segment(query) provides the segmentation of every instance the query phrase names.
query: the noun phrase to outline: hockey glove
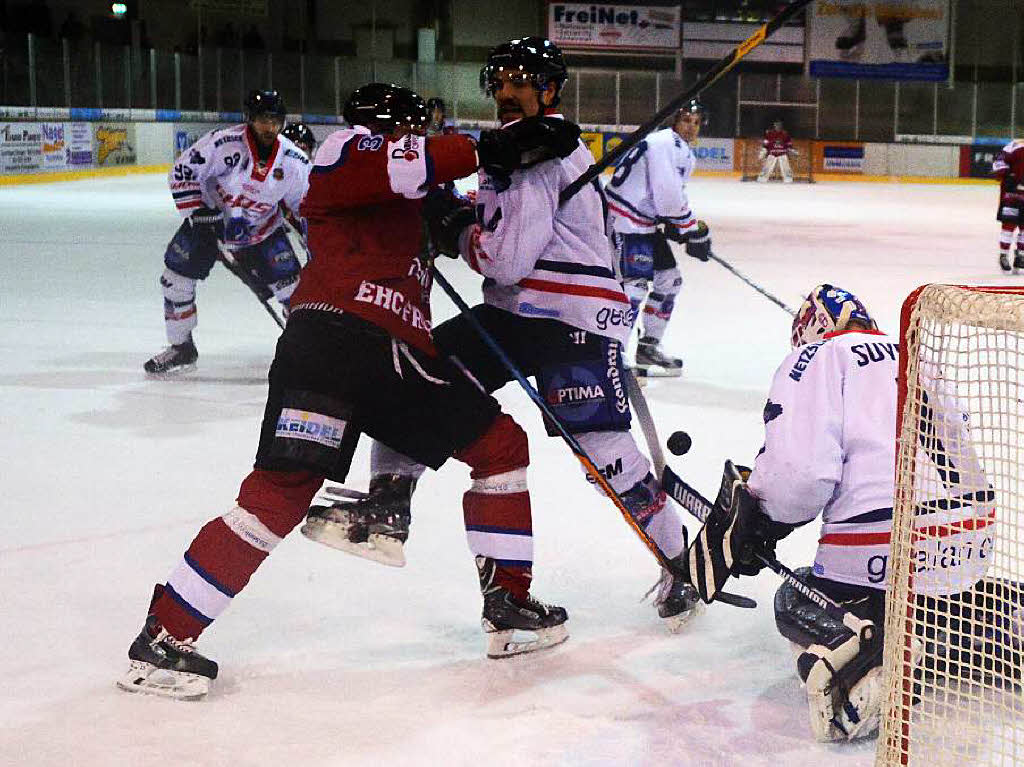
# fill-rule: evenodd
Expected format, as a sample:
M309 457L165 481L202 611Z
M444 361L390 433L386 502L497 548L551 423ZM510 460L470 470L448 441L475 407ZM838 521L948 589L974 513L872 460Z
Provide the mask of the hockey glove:
M704 221L698 220L696 228L685 237L685 248L687 255L695 258L703 262L708 262L711 252L711 240L709 228Z
M436 186L427 192L422 210L422 214L427 224L434 247L438 253L454 258L459 258L459 240L464 230L476 222L476 214L473 206L452 192Z
M694 584L703 600L709 604L731 575L756 575L765 565L755 554L760 553L774 556L775 543L791 531L791 526L775 522L762 512L756 499L745 484L750 469L735 466L731 461L726 461L721 488L712 511L690 549L690 568Z
M201 252L218 251L219 242L223 241L225 236L223 216L220 210L203 207L198 209L190 215L189 220L192 229L193 243Z
M551 159L567 157L579 147L580 128L572 122L552 117L536 117L520 120L502 129L481 132L477 147L480 165L488 175L506 177L513 172Z

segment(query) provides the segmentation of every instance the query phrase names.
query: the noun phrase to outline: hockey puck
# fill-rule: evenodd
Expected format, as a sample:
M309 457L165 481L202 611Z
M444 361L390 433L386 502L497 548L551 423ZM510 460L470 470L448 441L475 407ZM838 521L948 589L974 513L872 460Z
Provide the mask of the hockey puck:
M673 455L680 456L685 455L690 450L692 443L690 436L685 431L676 431L671 435L667 441L667 446L669 450Z

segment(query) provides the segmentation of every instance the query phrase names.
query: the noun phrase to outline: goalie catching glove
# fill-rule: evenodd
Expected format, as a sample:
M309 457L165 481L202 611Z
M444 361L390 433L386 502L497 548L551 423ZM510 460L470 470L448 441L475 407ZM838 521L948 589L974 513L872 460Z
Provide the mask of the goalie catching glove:
M705 604L713 601L731 575L755 575L766 566L756 554L762 554L774 557L775 544L792 530L793 526L773 521L761 510L757 499L748 488L746 482L751 470L726 460L721 487L711 512L689 550L690 572L693 583Z

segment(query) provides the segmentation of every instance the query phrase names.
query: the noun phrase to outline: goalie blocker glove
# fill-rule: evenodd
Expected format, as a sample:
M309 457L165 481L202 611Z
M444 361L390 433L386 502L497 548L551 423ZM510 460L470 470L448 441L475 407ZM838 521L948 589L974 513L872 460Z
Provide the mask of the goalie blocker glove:
M750 470L726 460L721 488L708 518L689 550L691 578L704 603L711 603L731 575L755 575L766 566L756 555L761 554L774 557L775 544L791 532L793 526L771 520L760 508L757 498L751 493L746 483Z
M490 176L507 177L513 172L548 160L567 157L579 147L580 128L574 123L555 117L533 117L520 120L501 129L482 131L476 148L481 168Z

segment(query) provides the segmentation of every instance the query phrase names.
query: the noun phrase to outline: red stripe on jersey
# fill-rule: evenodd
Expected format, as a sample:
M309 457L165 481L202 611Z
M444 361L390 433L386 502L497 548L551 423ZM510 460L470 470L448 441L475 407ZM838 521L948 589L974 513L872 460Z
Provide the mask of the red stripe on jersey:
M878 533L833 533L827 534L819 539L819 544L827 545L846 546L866 546L888 544L890 540L890 532L880 532Z
M653 226L655 222L653 219L643 219L636 216L624 209L617 206L609 201L608 208L617 214L629 219L640 225L647 226Z
M530 278L526 278L518 282L518 286L542 292L561 294L575 295L605 299L629 305L629 301L623 292L592 286L568 284Z
M995 520L995 510L991 510L985 517L977 518L970 518L955 522L918 528L914 529L914 539L918 540L926 538L945 537L958 534L962 532L980 530L992 524Z
M202 199L192 201L186 202L177 202L176 205L179 210L184 210L203 206Z

